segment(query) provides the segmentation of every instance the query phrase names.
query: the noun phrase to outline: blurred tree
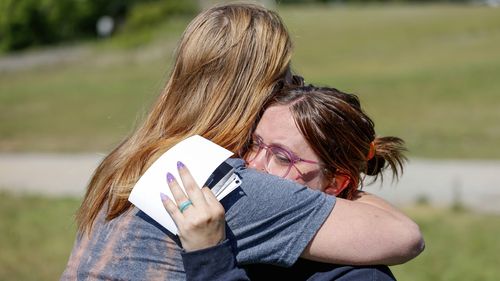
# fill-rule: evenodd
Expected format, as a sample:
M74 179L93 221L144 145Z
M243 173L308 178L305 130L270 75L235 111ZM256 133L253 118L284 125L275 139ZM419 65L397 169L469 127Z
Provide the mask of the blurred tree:
M97 30L96 25L98 20L103 17L109 17L113 20L115 28L123 23L132 10L136 7L141 11L134 13L136 18L143 18L135 22L164 20L165 15L176 13L186 13L196 11L196 1L153 0L35 0L0 0L0 48L7 51L24 49L30 46L51 44L64 41L97 36ZM154 6L153 9L144 9L145 5ZM156 14L151 18L153 10ZM134 25L141 25L139 22Z

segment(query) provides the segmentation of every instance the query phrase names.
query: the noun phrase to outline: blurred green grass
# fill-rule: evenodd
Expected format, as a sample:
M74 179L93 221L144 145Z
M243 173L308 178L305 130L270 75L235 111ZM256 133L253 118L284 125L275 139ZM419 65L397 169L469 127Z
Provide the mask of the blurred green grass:
M74 214L80 203L78 199L70 198L64 198L54 199L36 196L22 196L8 194L0 191L0 280L58 280L66 265L76 233L76 227L74 221Z
M500 216L480 214L465 210L459 211L454 211L450 209L440 209L427 206L417 206L405 209L406 213L417 222L424 236L427 248L417 258L405 264L391 267L398 280L412 281L423 280L438 280L443 281L466 280L497 280L500 275L500 269L497 265L497 257L500 250L500 243L498 239L498 231L500 231Z
M279 6L279 11L292 34L295 45L293 68L304 76L307 82L332 86L359 95L367 112L375 121L378 135L398 135L406 140L412 156L435 158L500 158L500 150L495 149L500 135L500 83L498 79L500 75L500 10L482 6L450 5L369 5L362 6ZM0 74L0 151L108 151L122 139L134 126L160 91L170 68L173 50L188 19L149 30L146 35L134 35L122 36L103 43L88 44L93 54L75 62ZM142 46L137 38L143 38L148 44Z
M390 6L345 7L345 8L286 10L285 15L292 34L297 34L297 51L295 55L296 69L301 73L305 73L311 82L328 84L359 94L368 112L373 116L380 134L393 134L401 136L407 141L413 155L437 158L499 158L500 150L494 148L500 136L500 81L500 54L497 49L500 44L500 9L454 5L429 5L423 6L397 5Z
M73 215L79 205L79 200L67 198L56 199L29 195L22 196L5 193L0 193L0 243L2 249L0 253L0 280L58 280L64 269L72 247L75 236L75 227ZM466 211L456 212L446 209L439 209L423 206L404 209L420 226L426 242L426 250L415 259L405 264L391 267L397 279L406 281L435 280L451 281L458 280L497 280L500 270L496 264L500 245L497 238L500 231L500 216L478 214Z

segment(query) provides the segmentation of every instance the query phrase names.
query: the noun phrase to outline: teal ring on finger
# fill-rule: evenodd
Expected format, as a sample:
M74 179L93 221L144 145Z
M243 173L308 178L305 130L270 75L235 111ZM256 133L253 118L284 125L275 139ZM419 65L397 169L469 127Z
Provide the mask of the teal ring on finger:
M180 206L178 207L181 213L183 213L187 207L188 209L188 207L193 204L191 200L186 200L188 201L185 201L178 205Z

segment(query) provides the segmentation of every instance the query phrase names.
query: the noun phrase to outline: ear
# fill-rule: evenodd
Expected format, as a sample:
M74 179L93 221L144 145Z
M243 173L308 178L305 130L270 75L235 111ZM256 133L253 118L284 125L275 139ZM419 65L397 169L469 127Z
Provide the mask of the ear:
M330 183L325 189L324 192L330 195L332 195L336 196L342 192L349 184L350 182L350 178L349 176L340 174L335 176Z

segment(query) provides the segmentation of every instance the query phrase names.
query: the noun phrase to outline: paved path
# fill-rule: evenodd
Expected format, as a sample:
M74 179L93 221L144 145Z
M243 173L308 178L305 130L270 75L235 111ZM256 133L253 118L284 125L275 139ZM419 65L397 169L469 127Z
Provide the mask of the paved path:
M391 184L391 178L387 176L382 187L378 184L367 186L365 190L378 194L396 205L402 206L413 203L420 198L424 198L434 205L447 206L458 200L471 209L484 212L491 212L500 214L500 161L448 161L417 159L412 159L409 163L401 180L396 184ZM93 171L102 159L103 155L95 154L79 154L75 155L57 154L0 154L0 189L7 189L22 192L37 193L52 196L71 196L82 197L85 187Z
M0 73L31 69L42 66L61 65L65 63L73 63L88 57L92 54L90 48L89 48L82 45L78 46L54 47L33 51L29 51L11 54L3 54L0 58Z

